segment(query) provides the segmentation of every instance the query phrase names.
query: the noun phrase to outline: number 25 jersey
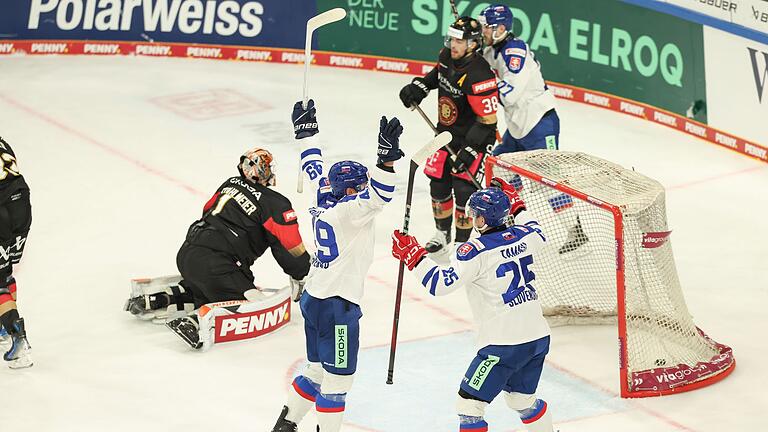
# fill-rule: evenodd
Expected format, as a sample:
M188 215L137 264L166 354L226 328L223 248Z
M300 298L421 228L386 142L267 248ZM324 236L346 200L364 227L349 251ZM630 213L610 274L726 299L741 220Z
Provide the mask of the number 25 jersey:
M472 310L478 333L477 338L478 347L493 345L516 345L533 341L549 335L550 329L542 313L538 292L536 288L535 257L546 241L537 222L532 220L528 211L522 211L515 219L516 225L495 232L484 234L459 246L448 267L438 266L429 256L412 271L422 284L433 295L443 295L464 287Z

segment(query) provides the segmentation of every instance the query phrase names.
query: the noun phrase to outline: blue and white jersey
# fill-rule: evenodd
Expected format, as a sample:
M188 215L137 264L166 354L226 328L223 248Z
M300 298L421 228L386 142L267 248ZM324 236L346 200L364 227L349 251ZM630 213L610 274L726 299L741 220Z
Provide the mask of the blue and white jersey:
M504 230L482 235L459 246L449 265L440 266L427 256L413 271L422 285L433 295L444 295L464 287L472 310L478 334L477 338L478 348L490 345L517 345L533 341L549 335L550 329L542 313L539 295L536 289L535 256L546 241L537 221L532 219L528 211L523 211L514 218L518 224Z
M321 150L315 136L299 140L303 148L301 166L310 183L317 186L317 195L315 205L309 209L313 222L314 239L316 250L312 259L311 268L306 281L305 289L311 296L321 299L338 296L359 305L364 292L364 282L373 258L375 238L375 218L387 203L391 201L395 191L395 174L375 167L369 170L370 176L369 187L360 193L337 199L332 195L330 185L327 179Z
M555 108L555 97L548 89L542 76L539 63L535 59L534 54L525 42L513 37L509 38L490 47L486 47L483 52L484 57L496 74L500 101L504 108L505 118L508 130L512 137L518 139L525 137L536 125L547 111Z

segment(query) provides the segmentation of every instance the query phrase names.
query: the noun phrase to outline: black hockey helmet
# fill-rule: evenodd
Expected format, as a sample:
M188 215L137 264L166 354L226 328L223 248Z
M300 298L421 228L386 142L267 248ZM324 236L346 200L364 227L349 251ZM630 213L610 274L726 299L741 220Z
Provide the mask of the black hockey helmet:
M450 48L450 39L452 38L461 39L476 43L476 50L482 46L482 32L480 24L477 20L468 16L459 17L448 29L446 35L445 46Z

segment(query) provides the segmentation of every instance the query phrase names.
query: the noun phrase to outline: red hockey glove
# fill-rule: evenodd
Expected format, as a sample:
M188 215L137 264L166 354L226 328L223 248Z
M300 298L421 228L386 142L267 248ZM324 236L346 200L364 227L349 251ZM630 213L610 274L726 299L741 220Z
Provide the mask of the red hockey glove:
M414 236L406 235L395 229L392 236L393 242L392 251L392 255L396 258L405 263L409 270L413 270L427 254L427 252L418 242Z
M507 195L509 199L511 204L509 214L516 216L522 211L527 209L524 202L517 192L515 188L504 180L498 177L493 177L491 181L491 186L500 188Z

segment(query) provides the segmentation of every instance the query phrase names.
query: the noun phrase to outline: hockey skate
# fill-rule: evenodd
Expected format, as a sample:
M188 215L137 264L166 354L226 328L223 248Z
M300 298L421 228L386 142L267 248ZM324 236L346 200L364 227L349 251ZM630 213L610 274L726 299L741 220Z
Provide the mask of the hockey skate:
M204 345L200 339L199 330L199 326L197 316L193 315L194 316L188 316L172 319L166 322L165 325L171 330L187 344L192 348L198 350Z
M273 426L272 432L297 432L297 424L284 418L287 416L288 411L288 407L284 406L280 415L274 427Z
M578 215L576 218L576 225L568 229L567 237L565 241L558 251L561 255L575 251L589 241L589 239L583 230L583 228Z
M425 248L428 253L433 254L442 254L448 252L448 247L451 241L450 231L445 231L437 230L432 238L425 244Z
M14 369L18 369L30 367L33 365L31 358L31 347L27 339L25 329L23 318L18 318L14 324L14 330L10 332L11 342L11 348L4 354L3 358L8 364L9 368Z
M170 304L169 296L163 292L150 295L145 295L129 298L127 301L124 309L134 315L141 317L160 309L164 309Z

